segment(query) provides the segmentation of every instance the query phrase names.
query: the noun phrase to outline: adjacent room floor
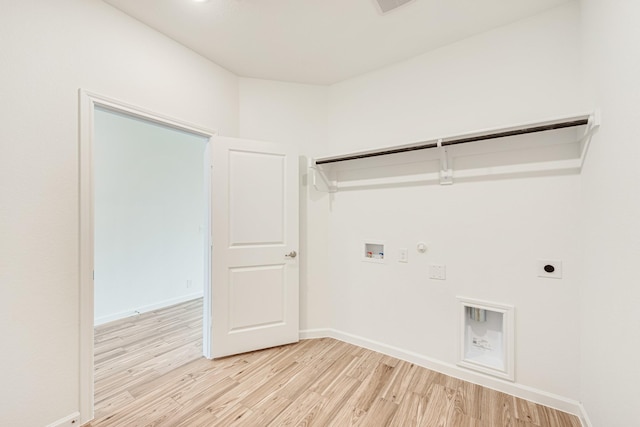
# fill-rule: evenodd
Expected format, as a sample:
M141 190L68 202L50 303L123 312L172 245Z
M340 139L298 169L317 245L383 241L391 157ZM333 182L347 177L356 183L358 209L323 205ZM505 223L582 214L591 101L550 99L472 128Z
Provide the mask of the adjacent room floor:
M96 420L89 426L285 426L445 426L458 427L535 426L580 427L580 421L574 416L457 379L375 352L329 338L305 340L298 343L211 361L202 357L202 299L192 301L97 327L95 338L96 393L95 398Z

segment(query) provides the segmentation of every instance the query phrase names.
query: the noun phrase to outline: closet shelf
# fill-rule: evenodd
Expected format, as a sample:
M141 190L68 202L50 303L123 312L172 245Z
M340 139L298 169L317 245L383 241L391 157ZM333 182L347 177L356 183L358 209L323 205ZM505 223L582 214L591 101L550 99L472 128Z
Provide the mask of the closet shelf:
M452 161L449 157L448 147L489 140L576 127L586 126L585 132L577 142L582 143L581 155L576 164L576 169L581 169L586 155L591 137L600 124L600 116L599 111L588 114L581 114L563 117L550 120L535 122L512 126L485 130L423 141L371 150L354 152L331 156L310 159L309 164L310 171L312 172L313 184L318 191L329 192L334 192L338 190L336 183L329 180L326 173L325 167L330 167L337 163L349 161L429 149L438 149L440 154L440 184L449 184L453 183L453 172L451 168ZM318 185L318 175L324 183L324 189Z

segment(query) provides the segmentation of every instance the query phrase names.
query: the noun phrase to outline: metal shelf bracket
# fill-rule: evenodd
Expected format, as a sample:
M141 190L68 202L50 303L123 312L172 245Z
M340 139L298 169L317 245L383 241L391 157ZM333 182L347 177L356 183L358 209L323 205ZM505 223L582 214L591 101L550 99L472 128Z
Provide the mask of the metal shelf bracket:
M310 181L315 189L319 192L329 193L333 193L337 192L337 186L331 182L331 180L327 177L326 172L322 167L317 165L314 159L309 159L308 169L310 173Z
M451 166L451 161L449 153L447 147L442 145L443 139L438 139L437 144L438 150L440 154L440 168L439 177L441 185L449 185L453 184L453 172Z
M600 127L601 123L601 109L597 109L589 116L587 125L583 135L578 141L581 145L582 149L581 149L579 170L583 169L592 138L593 136Z

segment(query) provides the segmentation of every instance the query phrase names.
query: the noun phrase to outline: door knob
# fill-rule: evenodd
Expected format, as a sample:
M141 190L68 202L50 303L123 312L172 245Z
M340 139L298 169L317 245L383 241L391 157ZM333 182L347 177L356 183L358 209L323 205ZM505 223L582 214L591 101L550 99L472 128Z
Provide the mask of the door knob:
M296 251L292 251L289 253L284 255L286 256L284 257L295 258L297 255Z

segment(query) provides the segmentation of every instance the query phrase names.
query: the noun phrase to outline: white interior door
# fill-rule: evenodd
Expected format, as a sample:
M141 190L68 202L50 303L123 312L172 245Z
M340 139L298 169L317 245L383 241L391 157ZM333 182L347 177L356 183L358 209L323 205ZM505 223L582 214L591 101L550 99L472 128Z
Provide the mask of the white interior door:
M212 357L221 357L299 341L299 306L298 225L298 154L289 147L265 142L216 137L212 141L212 326Z

